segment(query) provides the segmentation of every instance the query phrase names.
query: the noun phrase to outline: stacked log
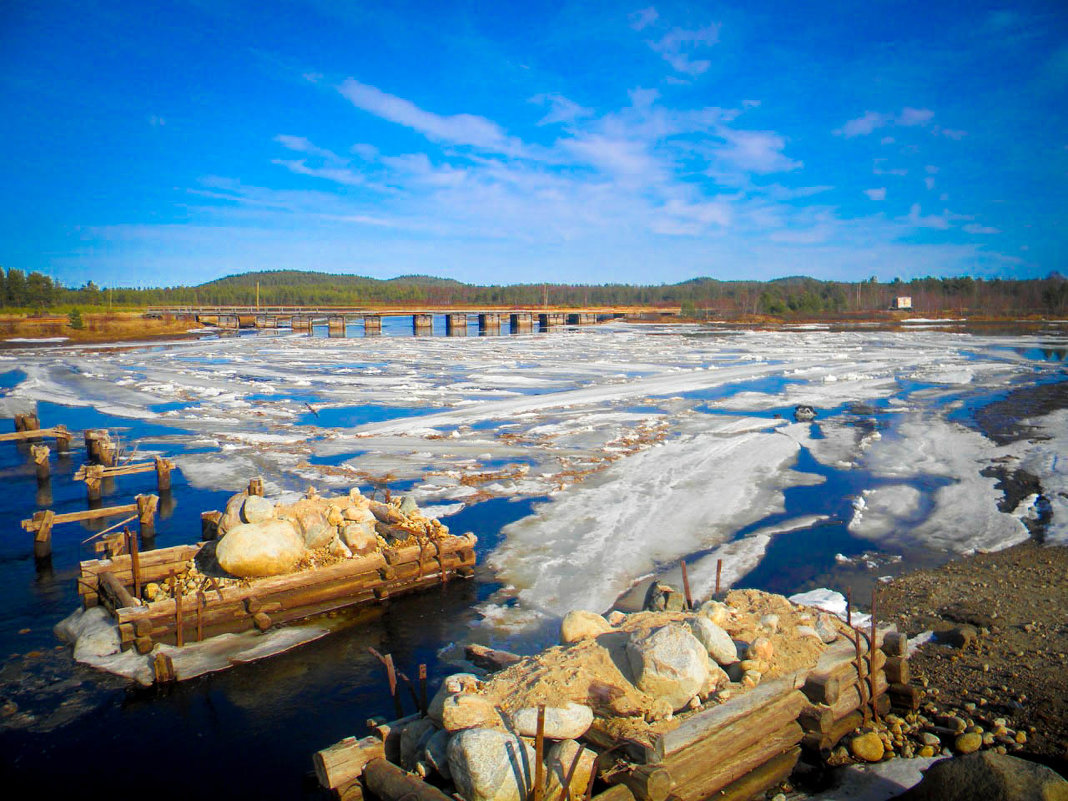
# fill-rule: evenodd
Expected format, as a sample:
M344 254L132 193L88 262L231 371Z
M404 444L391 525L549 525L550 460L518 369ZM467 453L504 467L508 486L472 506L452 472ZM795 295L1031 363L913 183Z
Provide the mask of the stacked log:
M877 630L874 648L862 635L860 657L858 661L856 643L843 639L827 650L814 671L807 677L801 689L808 701L799 713L798 720L805 733L802 745L806 751L824 754L834 748L840 740L856 728L878 716L887 714L891 708L917 709L919 704L919 692L908 684L907 638L889 627Z
M446 581L450 576L469 576L475 563L475 535L447 536L433 543L388 549L362 557L351 558L334 565L222 587L207 585L198 592L186 592L180 586L175 597L142 604L128 595L134 586L133 563L129 555L83 563L78 588L86 607L104 603L118 620L121 645L124 651L135 647L143 653L155 643L182 644L221 634L263 629L356 605L372 603ZM138 566L140 583L161 582L184 571L203 543L140 553ZM116 586L126 589L125 597L115 591Z

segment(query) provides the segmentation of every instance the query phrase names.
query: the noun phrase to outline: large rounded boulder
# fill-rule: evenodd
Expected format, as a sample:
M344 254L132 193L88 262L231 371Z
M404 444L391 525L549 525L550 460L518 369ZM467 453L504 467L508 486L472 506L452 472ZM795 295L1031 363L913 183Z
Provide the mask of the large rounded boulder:
M291 572L305 551L304 539L289 520L270 520L265 522L244 524L231 529L219 543L215 554L221 567L232 575L244 578L278 575Z
M517 736L493 729L473 728L458 733L450 739L448 746L449 769L457 789L467 801L525 801L533 788L535 753L533 748Z
M633 673L635 685L644 692L670 704L673 710L681 709L704 688L709 677L708 655L705 647L686 627L676 624L668 624L645 635L634 634L628 642L626 649L629 664Z

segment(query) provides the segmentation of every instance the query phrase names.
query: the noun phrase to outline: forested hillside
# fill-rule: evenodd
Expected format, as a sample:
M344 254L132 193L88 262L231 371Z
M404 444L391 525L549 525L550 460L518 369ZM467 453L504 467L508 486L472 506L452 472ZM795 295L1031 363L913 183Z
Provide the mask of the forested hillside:
M78 289L66 288L39 272L24 273L14 268L0 271L0 306L31 311L78 305L128 307L164 304L245 305L274 305L395 305L415 307L482 306L510 307L639 305L648 307L681 306L685 315L725 314L820 315L886 310L896 296L910 296L916 312L991 315L1068 313L1068 282L1060 274L1037 280L986 280L969 278L923 278L879 284L874 278L856 283L822 281L800 276L765 282L696 278L678 284L642 286L618 284L524 284L481 286L427 276L405 276L384 280L358 276L287 270L253 272L229 276L197 286L143 289L115 287L104 291L91 281Z

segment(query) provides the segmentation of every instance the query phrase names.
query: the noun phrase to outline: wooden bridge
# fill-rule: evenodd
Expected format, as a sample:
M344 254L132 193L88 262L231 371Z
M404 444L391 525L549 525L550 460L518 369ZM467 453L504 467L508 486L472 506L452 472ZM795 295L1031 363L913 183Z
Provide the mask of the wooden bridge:
M349 324L361 324L366 335L381 334L383 318L410 317L414 335L432 334L435 317L444 317L446 334L450 336L465 336L470 325L476 325L480 334L500 333L506 323L511 333L529 333L536 330L545 331L563 327L593 325L610 319L655 320L676 318L680 312L680 308L618 307L595 307L538 309L432 309L344 307L265 306L153 306L146 309L146 316L170 319L184 319L223 329L259 329L290 328L294 331L311 331L315 325L326 325L330 336L344 337Z

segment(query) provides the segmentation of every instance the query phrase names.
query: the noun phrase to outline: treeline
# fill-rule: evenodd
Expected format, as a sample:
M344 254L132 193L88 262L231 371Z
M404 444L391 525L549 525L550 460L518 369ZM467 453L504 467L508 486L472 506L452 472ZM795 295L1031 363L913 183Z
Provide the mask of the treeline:
M1057 273L1044 279L1015 280L931 277L881 283L873 279L852 283L796 277L764 282L698 278L676 284L648 286L620 284L523 284L482 286L426 276L406 276L385 280L357 276L287 270L265 271L233 275L197 286L142 289L115 288L104 291L91 282L77 289L64 288L42 273L0 269L0 305L43 310L55 306L112 304L117 307L141 307L151 305L307 305L334 306L389 305L417 307L480 306L494 307L609 306L681 307L687 316L756 315L812 316L869 312L888 309L896 297L910 297L914 312L995 315L1037 313L1068 314L1068 281Z

